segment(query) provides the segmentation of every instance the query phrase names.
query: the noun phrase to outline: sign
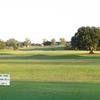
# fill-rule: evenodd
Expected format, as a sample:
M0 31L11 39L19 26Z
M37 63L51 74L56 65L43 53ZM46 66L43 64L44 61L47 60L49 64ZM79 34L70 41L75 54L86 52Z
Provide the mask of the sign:
M5 86L8 85L6 86L10 85L10 74L0 74L0 85L3 85Z

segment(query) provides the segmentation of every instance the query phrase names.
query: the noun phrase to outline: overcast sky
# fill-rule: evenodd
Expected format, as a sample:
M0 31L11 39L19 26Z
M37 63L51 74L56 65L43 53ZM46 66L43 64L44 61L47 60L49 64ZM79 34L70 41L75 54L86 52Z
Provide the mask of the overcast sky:
M4 40L6 40L10 38L15 38L20 41L23 41L26 37L31 39L34 42L42 42L43 39L47 39L49 40L53 38L56 38L57 41L60 37L63 37L67 39L65 40L70 40L80 26L100 26L100 0L0 0L0 38Z

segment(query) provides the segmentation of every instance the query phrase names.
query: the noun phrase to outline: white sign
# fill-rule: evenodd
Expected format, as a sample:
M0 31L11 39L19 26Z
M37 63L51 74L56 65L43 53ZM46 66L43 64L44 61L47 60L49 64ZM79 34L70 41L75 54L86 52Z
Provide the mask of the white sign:
M4 86L9 85L10 85L10 74L0 74L0 85L6 85Z

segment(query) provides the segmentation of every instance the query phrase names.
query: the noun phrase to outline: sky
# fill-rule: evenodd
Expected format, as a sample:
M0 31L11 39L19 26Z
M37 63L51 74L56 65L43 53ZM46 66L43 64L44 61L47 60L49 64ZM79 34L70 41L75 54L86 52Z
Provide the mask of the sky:
M23 41L26 39L24 38L29 38L32 42L39 43L40 43L44 40L43 39L51 40L53 38L55 38L58 42L59 38L64 38L68 41L70 41L71 38L75 33L79 27L84 26L93 26L100 27L100 0L0 0L0 39L6 40L10 38L14 38L18 40L19 41Z

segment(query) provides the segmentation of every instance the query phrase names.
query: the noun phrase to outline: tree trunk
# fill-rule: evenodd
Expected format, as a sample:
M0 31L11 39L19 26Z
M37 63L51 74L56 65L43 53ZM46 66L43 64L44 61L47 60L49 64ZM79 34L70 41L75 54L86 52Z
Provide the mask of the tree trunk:
M89 54L94 54L93 50L90 50Z

